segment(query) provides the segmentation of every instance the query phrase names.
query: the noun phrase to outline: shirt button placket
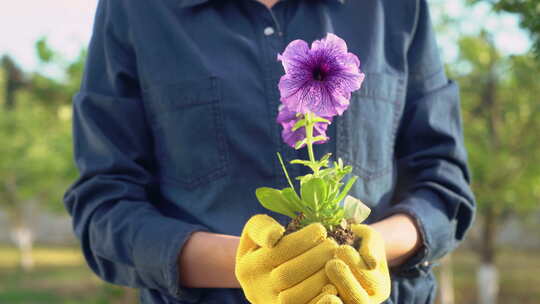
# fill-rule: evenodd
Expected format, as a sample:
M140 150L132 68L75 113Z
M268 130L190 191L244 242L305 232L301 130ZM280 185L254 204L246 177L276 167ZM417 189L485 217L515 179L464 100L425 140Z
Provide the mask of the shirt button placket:
M274 34L275 32L274 28L270 26L269 26L265 28L264 31L264 35L269 36Z
M280 103L279 98L279 92L277 88L277 82L283 71L280 64L277 60L277 54L283 51L285 43L281 25L278 20L272 9L265 8L266 10L265 15L262 19L263 23L261 28L263 45L262 53L264 58L265 72L265 83L270 113L272 122L274 145L287 160L293 157L291 150L286 148L281 139L281 126L274 121L277 116L278 108ZM284 186L285 179L282 178L279 160L275 156L274 161L274 167L276 171L276 186L280 185ZM293 174L296 172L289 172Z

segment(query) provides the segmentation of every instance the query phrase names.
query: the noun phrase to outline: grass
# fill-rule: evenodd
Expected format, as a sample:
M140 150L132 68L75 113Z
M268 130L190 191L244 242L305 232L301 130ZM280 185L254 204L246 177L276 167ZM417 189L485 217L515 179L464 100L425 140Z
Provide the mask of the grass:
M19 257L15 248L3 246L0 250L0 303L13 304L43 304L47 303L62 304L107 304L136 303L136 293L132 290L111 285L102 281L89 270L78 248L36 248L33 252L35 267L32 271L26 272L18 267Z
M507 304L535 304L540 303L540 275L540 251L519 251L508 248L503 248L498 254L496 263L499 271L500 286L498 303ZM476 273L479 262L478 256L473 251L462 249L458 249L452 256L452 262L454 279L455 295L455 303L466 304L473 304L478 303L477 298L477 291Z
M50 247L38 247L33 250L32 254L35 261L36 267L72 266L78 266L84 264L84 260L78 248L62 247L58 248ZM14 268L19 262L19 252L13 247L2 246L0 249L0 268Z
M131 289L118 287L105 283L92 273L86 265L79 249L70 247L39 247L34 250L35 269L29 272L22 271L18 266L18 253L15 248L0 245L0 303L5 304L109 304L138 303L136 293ZM532 304L540 303L540 275L540 252L520 251L509 249L502 249L499 254L497 263L499 267L501 285L500 290L499 303L508 304ZM479 303L476 299L476 271L478 264L476 253L463 249L458 249L453 255L452 261L454 273L455 297L455 303L464 304Z

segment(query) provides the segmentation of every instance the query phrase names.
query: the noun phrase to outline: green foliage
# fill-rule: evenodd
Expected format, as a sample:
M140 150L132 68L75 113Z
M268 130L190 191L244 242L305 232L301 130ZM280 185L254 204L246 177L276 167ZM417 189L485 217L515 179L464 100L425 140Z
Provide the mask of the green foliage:
M315 168L311 162L297 160L291 161L291 163L305 165L313 170L313 174L308 174L297 178L300 182L300 197L296 192L292 186L281 190L265 187L256 189L256 195L260 203L266 208L272 211L294 218L300 214L305 215L301 221L302 226L317 222L322 223L328 230L340 224L345 218L345 209L339 205L344 200L357 178L356 176L351 177L346 184L342 182L343 178L352 171L352 167L348 166L344 166L341 159L334 163L333 167L328 167L328 160L332 154L327 154L319 161L315 163L322 163L321 167ZM351 217L360 218L364 213L359 216L358 212L364 212L366 207L365 205L363 211L352 210ZM289 178L285 167L283 167L287 178ZM349 206L349 208L358 208L355 206Z
M303 140L298 141L295 145L295 149L297 150L301 148L306 145L307 145L311 155L312 151L312 144L318 142L327 140L327 137L323 136L319 136L313 137L313 128L315 124L319 122L326 123L330 123L330 121L326 119L319 117L308 112L304 117L300 113L297 117L301 117L295 124L292 129L292 132L304 127L307 135Z
M29 75L30 78L27 91L35 102L53 108L57 108L66 105L70 105L72 96L79 88L82 77L86 55L86 50L82 50L77 58L73 61L69 61L63 58L62 55L52 50L49 46L45 38L41 38L36 44L37 55L40 59L41 67L61 71L61 75L57 77L53 77L38 70Z
M296 208L295 202L290 202L286 196L279 190L271 188L265 187L260 188L256 189L256 196L260 203L266 208L272 211L288 216L292 218L296 217L296 212L301 212L302 208Z
M520 18L520 22L521 26L529 31L534 41L534 46L538 59L540 59L540 1L536 0L468 0L473 3L481 1L490 3L496 11L502 11L517 14Z
M75 173L71 155L71 140L69 108L61 108L57 111L52 112L42 107L35 106L29 101L18 105L16 110L11 113L3 112L0 116L0 141L4 144L0 145L0 179L7 183L0 190L0 196L5 198L0 200L0 205L16 208L24 201L32 199L38 199L40 204L52 206L58 210L62 209L60 199L69 182L74 179ZM5 199L9 187L14 187L10 199Z
M47 63L51 62L54 58L56 54L55 53L49 46L45 37L41 37L36 43L36 49L38 57L42 63Z
M540 142L537 137L540 132L540 84L538 80L539 63L530 55L507 57L502 56L491 41L489 34L484 32L478 36L462 37L459 43L461 52L460 61L455 65L449 67L450 74L460 82L462 97L465 135L473 176L473 188L478 200L480 211L490 207L497 215L513 212L525 213L533 208L537 208L540 200Z
M345 166L340 158L332 167L328 167L331 153L326 154L319 160L315 159L312 144L318 141L327 139L323 137L313 137L313 130L315 123L320 122L330 123L329 121L308 112L294 125L294 131L304 126L306 137L295 145L297 149L306 144L309 154L309 160L292 160L291 164L303 165L311 169L313 173L297 177L300 182L300 197L296 192L282 159L279 153L277 154L290 187L280 190L265 187L256 189L256 195L260 203L266 208L272 211L294 218L300 214L304 215L300 220L301 227L316 222L323 224L329 231L344 221L346 214L345 209L340 205L358 178L353 175L345 185L342 181L345 176L352 172L352 166ZM350 201L347 206L349 218L364 220L369 213L365 214L367 207L358 200Z
M76 177L76 172L72 155L71 118L71 98L77 90L81 80L84 61L84 50L74 62L67 62L49 47L45 39L41 39L35 44L42 66L48 66L61 71L63 75L55 78L40 72L24 73L25 85L14 90L15 101L12 107L5 106L7 75L4 69L0 75L0 143L0 207L17 218L26 202L33 201L52 210L63 211L62 194Z

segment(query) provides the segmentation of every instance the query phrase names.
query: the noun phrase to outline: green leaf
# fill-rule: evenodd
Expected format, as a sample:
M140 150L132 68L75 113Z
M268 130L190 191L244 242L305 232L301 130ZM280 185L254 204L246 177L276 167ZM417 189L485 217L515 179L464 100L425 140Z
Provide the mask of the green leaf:
M315 211L318 211L321 203L324 203L327 198L327 185L322 178L315 177L308 180L301 185L301 192L302 200L308 204L308 205L312 206Z
M300 164L308 167L314 172L318 170L321 166L322 165L318 162L313 162L309 160L301 160L295 159L297 160L293 160L289 163L294 164Z
M328 167L328 158L330 157L331 153L326 154L321 160L313 162L310 160L306 160L296 159L289 162L292 164L300 164L306 166L310 168L314 171L317 171L314 169L318 169L322 167ZM324 170L319 171L319 176L323 177L322 176L321 174L328 174L328 172L325 173L321 172Z
M293 189L289 187L284 189L281 192L284 197L285 197L290 204L291 208L296 212L305 212L305 207L302 202L300 198L297 194L294 189Z
M54 58L56 54L55 53L50 47L45 37L41 37L35 44L38 55L39 58L42 62L47 63L51 62Z
M340 208L335 212L334 217L335 221L338 223L342 221L345 216L345 210L343 208Z
M305 183L306 182L312 178L313 176L313 174L307 174L303 176L300 176L296 177L296 180L299 180L301 184Z
M325 141L329 138L328 137L320 135L321 136L317 136L312 139L314 143L321 141Z
M347 195L345 199L343 208L345 212L345 217L353 220L356 224L360 224L368 217L371 212L370 208L358 199L351 196Z
M278 152L277 151L277 156L285 175L288 182L290 186L293 190L294 192L294 185L293 185L289 175L287 171L283 160L280 153Z
M328 120L321 117L316 116L312 118L312 122L320 122L329 124L332 123Z
M353 168L351 167L353 166L345 166L342 171L343 171L343 172L345 175L351 173Z
M294 218L296 217L295 210L289 203L289 202L285 197L280 190L275 189L266 187L262 187L257 189L256 190L256 196L260 203L266 208L272 211Z
M293 125L292 131L295 131L302 127L305 127L307 122L306 119L302 119L298 121L297 121L294 126Z
M292 164L302 164L302 165L310 167L312 164L313 163L309 160L304 160L296 159L289 162Z
M300 149L303 145L307 144L307 138L302 139L304 140L299 141L295 144L295 148L296 150Z
M328 162L330 157L331 157L332 153L328 153L326 154L321 158L319 162L322 163L324 163L326 167L328 166Z
M323 169L319 171L319 177L323 177L328 179L329 178L333 178L330 176L335 174L335 169L333 168L326 168L328 169Z
M338 203L343 200L350 190L356 181L358 177L356 176L352 176L342 190L340 194L336 199L335 202Z

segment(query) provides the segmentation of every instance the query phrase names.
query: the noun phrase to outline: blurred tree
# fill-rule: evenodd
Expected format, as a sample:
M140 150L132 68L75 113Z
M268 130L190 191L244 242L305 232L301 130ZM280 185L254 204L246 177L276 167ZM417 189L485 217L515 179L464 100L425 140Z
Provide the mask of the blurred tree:
M73 95L79 88L82 76L86 54L86 50L82 49L75 60L67 60L59 53L51 49L45 37L36 41L36 51L42 68L46 71L54 70L59 71L61 75L57 77L51 77L49 73L38 71L31 73L30 77L28 94L30 93L32 99L36 102L51 108L57 108L71 104L71 99Z
M23 269L27 270L33 267L33 261L31 253L33 238L32 232L24 222L24 210L18 199L18 192L17 181L14 175L10 172L2 170L4 174L0 192L0 204L8 214L12 228L12 236L21 253L21 265ZM0 122L1 129L7 133L12 134L18 131L16 120L12 119L17 103L17 93L24 84L23 73L11 57L6 55L2 57L3 78L4 89L3 94L4 100L4 108L5 114ZM1 146L7 151L1 151L3 156L0 162L3 165L2 161L9 155L7 149L11 148L10 143L6 138L0 137L5 144ZM4 166L0 166L3 170Z
M12 110L15 106L15 95L18 90L25 84L23 77L23 73L11 57L7 55L3 55L1 60L1 64L4 72L4 81L5 85L4 96L4 106L6 110Z
M32 216L39 210L64 211L61 198L66 188L76 175L72 156L71 123L71 98L77 89L81 79L84 51L74 62L66 63L59 56L47 46L46 40L42 39L35 44L42 65L51 65L58 70L62 71L64 75L59 77L51 77L41 72L23 73L8 56L2 60L2 107L0 115L0 185L0 206L8 215L12 228L12 235L21 252L21 266L25 269L32 268L31 252L33 239Z
M490 3L496 11L502 11L519 14L520 18L520 22L521 26L530 32L534 41L534 47L538 59L540 59L540 1L536 0L468 0L474 3L482 1Z
M480 304L494 304L498 289L497 272L495 267L496 253L496 236L507 215L512 213L524 215L530 210L537 208L540 200L540 141L536 138L540 132L540 82L538 82L538 62L530 55L505 57L497 51L488 33L483 32L478 36L462 37L459 43L461 55L458 62L449 67L450 74L460 82L463 105L466 142L473 174L473 188L478 200L478 210L482 220L482 230L481 243L478 247L482 265L479 271L479 288Z

